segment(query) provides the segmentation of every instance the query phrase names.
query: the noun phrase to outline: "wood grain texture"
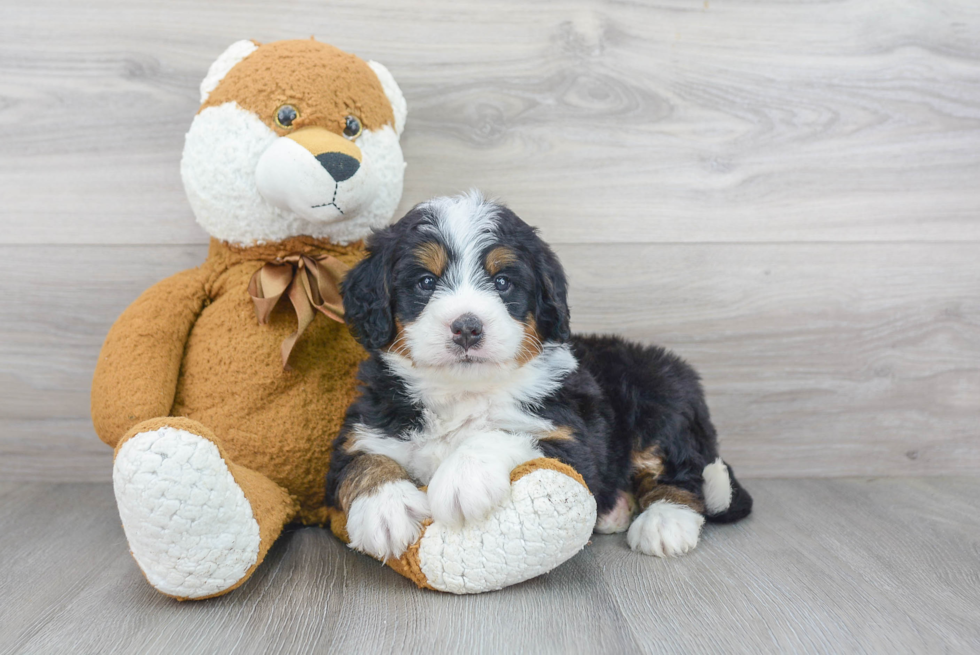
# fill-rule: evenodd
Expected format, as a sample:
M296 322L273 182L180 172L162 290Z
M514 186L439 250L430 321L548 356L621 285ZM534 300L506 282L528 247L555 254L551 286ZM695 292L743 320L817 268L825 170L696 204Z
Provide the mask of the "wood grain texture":
M582 553L546 576L497 592L464 598L423 591L371 559L346 549L327 531L311 527L287 531L251 580L230 595L206 601L179 603L152 590L129 555L109 485L0 484L0 555L9 565L0 568L0 653L83 653L460 652L512 653L869 652L907 653L976 652L980 647L980 580L976 564L980 525L975 505L980 479L927 479L749 480L746 485L756 497L756 511L747 521L731 526L708 526L696 551L680 559L662 560L631 553L622 535L596 536Z
M556 245L570 272L575 329L612 332L674 348L701 370L726 456L741 473L756 476L978 474L980 459L980 214L980 5L969 0L858 0L606 3L595 0L531 4L500 0L320 3L304 0L277 5L254 1L140 3L40 1L6 7L0 26L0 343L0 476L26 480L105 481L111 454L95 438L88 420L90 378L100 344L113 320L144 288L203 259L207 237L193 222L178 174L183 137L198 104L197 86L212 60L234 40L317 37L388 65L404 89L411 109L403 143L408 166L402 210L427 196L478 186L500 195Z
M851 475L936 475L950 472L975 473L980 467L980 273L974 244L672 244L591 246L571 244L557 247L570 277L573 330L612 333L673 348L701 371L726 458L739 472L757 477ZM0 316L0 474L23 479L98 481L107 479L110 453L95 437L88 417L90 379L100 345L114 318L146 288L167 275L200 263L206 252L201 246L113 247L6 247L0 247L0 274L15 299Z
M86 480L105 481L111 474L111 450L95 437L89 413L91 380L99 350L110 326L124 309L147 288L169 275L201 264L207 252L204 246L181 246L160 248L122 247L0 247L0 293L9 303L0 316L0 478L60 481Z
M549 240L562 242L831 241L979 240L980 188L980 5L971 0L861 0L788 3L777 0L535 3L493 0L393 2L292 2L274 7L258 1L137 3L102 0L83 3L42 0L8 7L0 27L0 178L1 243L205 243L205 235L192 221L177 172L184 134L198 105L197 87L209 65L228 44L242 38L269 40L314 35L389 66L403 88L411 109L404 144L408 170L402 211L420 199L477 186L499 194L541 226Z
M90 379L99 348L112 321L144 288L204 259L206 236L193 221L178 173L183 136L198 105L198 84L215 56L236 39L319 38L389 66L411 107L403 144L408 167L401 211L432 195L479 186L507 201L554 243L570 274L574 329L612 332L675 349L701 370L725 455L742 477L978 474L980 464L980 4L970 0L816 0L802 4L775 0L523 3L516 0L294 1L148 2L37 0L4 7L0 33L0 431L0 653L539 652L980 652L978 478L747 480L757 511L746 523L707 529L695 554L666 562L629 553L622 536L597 536L586 550L547 576L496 593L463 598L424 592L316 528L289 529L245 587L224 598L181 605L151 590L128 553L109 484L65 484L110 479L111 450L96 439L88 417Z
M691 244L623 247L619 245L561 247L558 252L571 270L571 303L574 330L609 332L668 346L693 363L701 373L726 460L752 476L977 473L980 469L980 274L975 245L795 244L791 245Z

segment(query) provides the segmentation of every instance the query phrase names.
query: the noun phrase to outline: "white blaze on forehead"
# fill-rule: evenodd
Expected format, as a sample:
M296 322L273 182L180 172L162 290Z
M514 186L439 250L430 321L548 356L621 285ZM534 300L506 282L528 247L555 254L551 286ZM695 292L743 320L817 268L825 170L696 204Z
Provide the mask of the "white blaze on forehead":
M497 205L487 201L477 190L459 196L434 198L424 205L435 219L435 228L447 243L452 254L450 265L444 276L444 283L451 288L466 286L477 288L488 285L482 279L483 266L480 257L481 253L492 244L496 225Z

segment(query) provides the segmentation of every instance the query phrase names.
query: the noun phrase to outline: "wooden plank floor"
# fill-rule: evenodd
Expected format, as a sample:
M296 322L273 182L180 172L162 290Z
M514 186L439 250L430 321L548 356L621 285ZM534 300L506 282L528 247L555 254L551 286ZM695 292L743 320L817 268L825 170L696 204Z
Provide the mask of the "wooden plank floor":
M746 485L756 497L756 513L735 526L708 526L696 552L674 561L631 554L622 536L595 536L591 545L562 567L536 580L490 594L462 598L419 590L376 562L346 549L325 530L303 527L286 533L248 584L223 598L181 604L158 594L147 585L129 556L109 484L0 483L0 653L284 653L288 652L455 653L533 653L842 652L920 653L980 651L980 478L895 479L852 478L831 480L749 480Z

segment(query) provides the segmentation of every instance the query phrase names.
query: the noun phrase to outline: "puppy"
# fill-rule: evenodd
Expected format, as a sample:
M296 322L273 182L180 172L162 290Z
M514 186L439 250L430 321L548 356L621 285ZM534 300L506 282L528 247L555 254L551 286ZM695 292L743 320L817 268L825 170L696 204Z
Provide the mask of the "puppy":
M523 462L545 456L566 462L581 474L598 503L597 533L627 532L631 548L660 557L681 555L696 546L704 519L726 523L748 516L753 501L718 455L716 437L696 372L663 348L642 346L611 336L570 335L565 272L551 249L511 210L474 194L437 199L418 205L396 224L372 235L367 257L348 273L344 286L346 320L356 338L371 353L358 372L362 387L336 440L327 481L327 503L346 511L350 546L382 559L399 556L419 537L422 522L429 517L452 524L480 520L509 495L511 470Z

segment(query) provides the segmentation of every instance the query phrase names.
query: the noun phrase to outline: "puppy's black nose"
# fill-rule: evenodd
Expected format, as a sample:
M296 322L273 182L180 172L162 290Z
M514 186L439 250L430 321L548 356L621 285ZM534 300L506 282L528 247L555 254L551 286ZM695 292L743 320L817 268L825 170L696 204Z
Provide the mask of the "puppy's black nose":
M478 317L471 313L467 313L454 320L450 326L453 333L453 342L467 350L478 345L482 338L483 328L482 323Z
M328 152L316 156L316 158L332 177L335 181L340 182L347 180L355 174L359 168L360 163L354 157L338 152Z

